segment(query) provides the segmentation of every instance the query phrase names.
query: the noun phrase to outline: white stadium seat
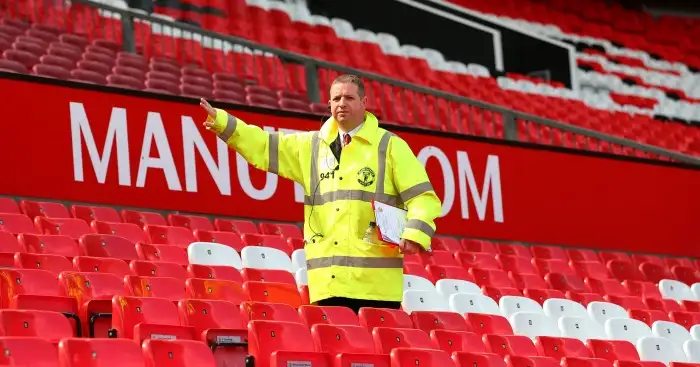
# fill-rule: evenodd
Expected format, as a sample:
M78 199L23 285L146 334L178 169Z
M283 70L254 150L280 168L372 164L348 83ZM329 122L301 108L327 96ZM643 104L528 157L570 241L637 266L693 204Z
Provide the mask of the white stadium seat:
M447 302L436 290L429 291L425 290L407 290L403 292L402 308L406 313L410 314L414 311L451 311Z
M498 304L491 298L482 294L477 294L457 293L451 295L448 302L451 310L463 315L467 313L479 313L495 315L500 315L500 310Z
M636 344L638 340L644 337L652 337L653 335L649 326L643 322L635 319L627 318L614 317L607 320L604 325L605 331L609 339L616 340L625 340L631 342L632 344Z
M298 269L302 268L306 268L306 261L305 250L303 249L298 249L294 251L293 252L291 256L292 265L292 269L295 273Z
M580 339L584 344L589 339L597 339L604 340L608 338L602 325L586 316L585 317L575 316L563 316L558 319L558 325L562 337L573 338Z
M692 338L688 330L684 327L676 323L668 321L655 321L652 325L651 329L654 336L659 337L663 337L669 339L681 347L687 340L691 340Z
M587 310L589 315L592 319L596 321L602 325L605 325L606 321L611 318L629 318L628 314L626 310L620 306L612 303L596 301L588 303Z
M686 284L676 280L667 279L663 279L658 283L659 290L663 298L678 300L694 300L695 298L690 288Z
M482 294L481 290L478 285L471 282L465 280L453 279L441 279L436 282L435 287L440 294L447 299L453 294L458 293Z
M435 291L435 287L431 281L425 278L418 276L408 274L404 274L404 291L409 290L420 290Z
M529 298L518 296L502 296L499 301L499 307L502 316L508 318L512 315L518 312L539 313L545 314L544 313L540 304L533 300Z
M230 266L240 270L243 266L242 260L238 253L232 247L218 243L208 242L193 242L187 247L188 260L190 264L224 266Z
M683 350L686 355L688 362L693 363L700 363L700 340L687 340L683 345Z
M653 361L665 363L668 366L670 362L686 362L687 358L681 346L676 345L673 341L665 338L648 336L639 339L636 345L641 361Z
M241 251L241 255L243 266L247 268L267 269L278 270L285 270L293 273L291 260L286 253L281 250L273 248L260 246L247 246Z
M556 298L549 298L543 304L543 310L545 314L554 320L557 320L564 316L572 316L590 319L588 312L585 307L581 304L572 300Z
M517 312L509 317L509 321L515 334L530 337L532 340L538 336L545 336L560 337L561 333L556 323L542 312Z
M297 270L295 274L295 278L297 285L308 285L308 281L307 270L305 267Z

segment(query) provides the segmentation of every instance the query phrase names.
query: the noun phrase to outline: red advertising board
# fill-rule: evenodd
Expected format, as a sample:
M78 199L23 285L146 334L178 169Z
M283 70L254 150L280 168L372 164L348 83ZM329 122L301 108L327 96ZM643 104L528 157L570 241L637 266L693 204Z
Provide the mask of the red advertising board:
M77 88L25 80L0 79L0 117L0 160L2 168L0 194L157 209L284 221L303 221L301 193L292 182L253 168L200 126L204 115L197 103L122 94L103 89ZM630 251L700 256L700 170L605 158L495 143L489 143L416 132L397 131L425 164L434 187L443 201L443 217L438 220L438 234L606 249L626 249ZM241 119L271 129L311 130L320 127L320 121L299 117L284 117L247 110L230 110Z

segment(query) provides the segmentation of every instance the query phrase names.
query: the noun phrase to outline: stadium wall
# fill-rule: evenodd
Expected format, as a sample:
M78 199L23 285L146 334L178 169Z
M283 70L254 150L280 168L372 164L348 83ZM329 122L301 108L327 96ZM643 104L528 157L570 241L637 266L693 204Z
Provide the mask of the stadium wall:
M0 75L1 112L4 120L0 127L0 160L4 173L0 182L0 194L145 208L284 221L303 221L301 186L253 168L200 126L203 114L195 99L5 73ZM394 126L385 126L406 140L426 166L436 191L443 201L443 217L438 220L438 234L534 243L698 257L700 190L700 169L684 165L550 147L433 132ZM322 117L246 106L213 103L248 122L264 126L265 130L294 131L319 128Z

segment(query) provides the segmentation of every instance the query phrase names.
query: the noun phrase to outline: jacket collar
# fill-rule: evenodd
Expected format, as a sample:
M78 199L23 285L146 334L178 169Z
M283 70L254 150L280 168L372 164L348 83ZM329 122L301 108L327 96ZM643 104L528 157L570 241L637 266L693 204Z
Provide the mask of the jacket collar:
M358 137L371 144L377 144L378 119L370 112L365 112L365 120L360 130L355 134L353 138L357 138ZM320 134L323 139L330 144L332 142L338 137L338 125L336 120L331 116L322 126L320 129Z

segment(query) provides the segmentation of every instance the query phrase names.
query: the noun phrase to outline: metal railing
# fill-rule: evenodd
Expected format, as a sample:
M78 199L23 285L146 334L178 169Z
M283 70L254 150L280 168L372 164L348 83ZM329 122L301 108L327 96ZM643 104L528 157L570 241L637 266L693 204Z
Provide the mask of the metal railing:
M62 11L70 16L65 20L66 30L118 42L127 52L137 52L145 55L174 58L185 64L192 63L205 67L211 71L233 73L251 82L277 89L290 90L305 93L312 102L328 101L328 89L333 78L339 74L350 73L361 76L365 81L369 103L368 109L378 115L383 122L412 126L418 128L455 132L470 135L549 145L568 148L700 165L700 158L572 125L524 113L409 82L319 59L298 53L267 46L244 38L218 33L185 23L128 9L122 9L85 0L72 0ZM347 55L337 56L342 62L360 67L370 67L374 49L362 50L362 54L351 49ZM386 65L381 72L422 83L423 75L402 74L402 65ZM223 25L207 24L208 27L245 36L254 33L244 27L231 27L228 20L222 18ZM290 50L299 47L299 39L289 39ZM325 46L319 37L320 42L305 45L306 49ZM464 81L457 76L451 83L457 87ZM20 0L8 3L20 5ZM50 13L38 16L50 17Z

